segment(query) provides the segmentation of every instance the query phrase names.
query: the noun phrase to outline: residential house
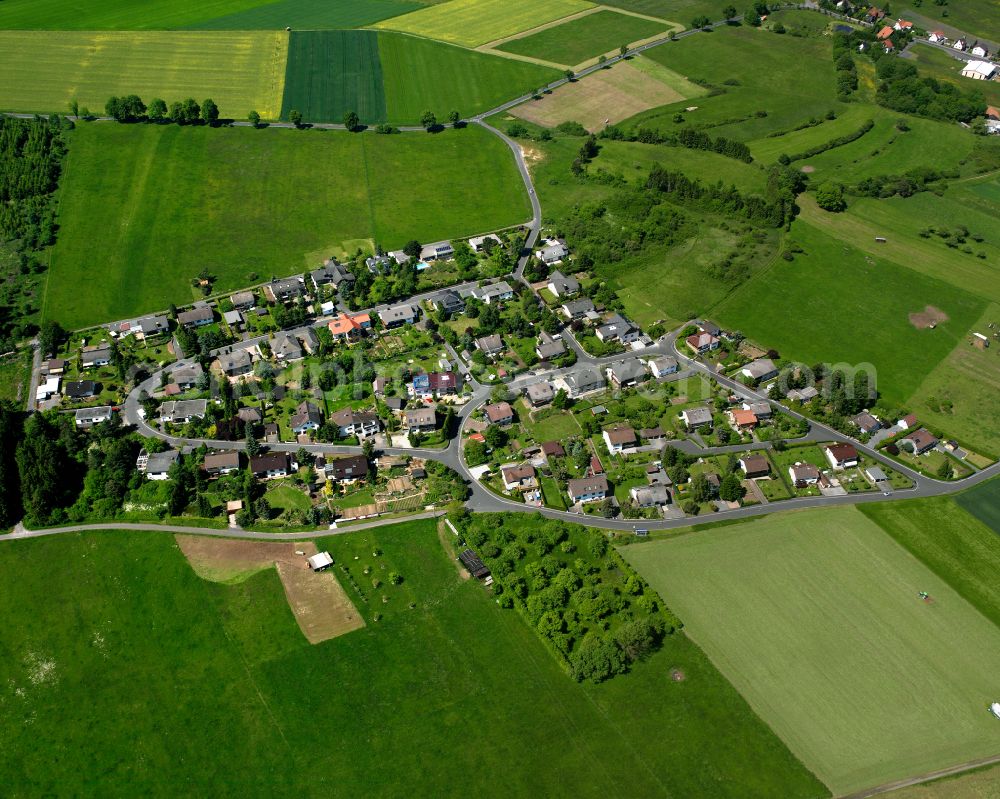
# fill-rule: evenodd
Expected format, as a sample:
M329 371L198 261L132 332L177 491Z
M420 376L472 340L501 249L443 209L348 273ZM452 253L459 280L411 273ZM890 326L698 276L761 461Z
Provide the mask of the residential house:
M885 15L883 11L877 7L871 7L866 13L864 17L866 21L873 24L879 20Z
M477 348L488 358L492 359L501 355L505 349L502 338L499 334L494 334L476 339L475 344Z
M917 427L919 423L915 414L909 414L897 421L897 426L899 429L905 431Z
M647 443L657 443L665 440L666 436L661 426L658 425L651 428L641 428L639 431L639 437Z
M514 297L514 289L505 281L499 281L472 290L472 295L486 304L491 304L503 302L510 300Z
M263 429L263 440L267 443L279 443L280 440L279 435L279 428L277 424L272 422L264 424Z
M342 284L351 285L355 282L355 276L350 270L333 259L328 259L323 266L311 272L310 277L317 292L325 286L330 286L339 291Z
M363 454L336 458L326 457L324 468L327 479L337 483L350 484L366 478L369 472L369 465L367 459Z
M206 455L202 466L203 471L212 476L225 475L239 470L240 466L240 457L238 451L227 451L225 452L212 453Z
M244 311L251 309L255 306L256 300L254 292L250 291L244 291L232 294L229 299L234 309Z
M544 247L536 251L535 255L539 260L548 265L559 263L569 255L569 251L564 242L557 239L547 239ZM557 297L561 295L556 294Z
M389 382L386 377L380 375L375 377L372 384L373 394L378 399L384 398Z
M501 475L505 490L509 491L518 490L525 490L537 487L538 483L534 467L528 464L504 466L501 470Z
M430 432L435 430L437 426L436 413L433 408L418 408L416 409L406 410L402 412L402 422L404 429L410 432Z
M859 430L862 433L870 435L881 429L881 422L871 414L867 412L863 412L849 419Z
M114 409L110 406L101 406L99 407L82 409L75 411L75 426L86 428L109 421L112 417Z
M572 296L579 293L581 287L579 282L574 276L568 276L557 270L550 274L547 287L552 294L557 298Z
M302 349L297 339L289 333L281 332L277 332L274 336L270 343L272 353L278 362L288 362L302 359L304 357Z
M768 477L770 473L770 469L769 462L766 456L757 454L743 456L739 461L739 466L748 479Z
M42 372L47 375L62 375L68 367L70 363L65 359L57 358L46 361L42 366Z
M370 411L356 411L348 407L337 411L330 415L330 421L338 426L341 437L355 436L361 439L377 434L381 426L379 418L376 414Z
M545 331L541 331L539 335L535 350L537 356L543 361L550 361L556 358L560 357L566 353L566 347L562 340L556 338Z
M977 80L992 80L997 72L997 66L988 62L980 60L976 60L967 62L960 72L963 77L971 78Z
M169 320L166 316L158 316L154 315L140 318L134 321L130 326L129 333L133 335L136 339L141 340L157 335L165 334L169 332L170 325Z
M939 443L938 439L925 428L920 428L909 433L898 441L901 446L908 446L912 449L914 454L919 455L934 449Z
M947 44L947 37L945 33L941 31L933 31L928 34L928 40L933 43L943 44Z
M897 31L908 32L912 31L913 27L913 23L909 21L902 19L898 19L892 28Z
M698 354L702 354L717 349L721 346L721 339L706 332L699 332L687 337L685 341L689 349Z
M111 348L107 343L83 347L81 350L80 360L82 368L101 367L110 364L111 358Z
M605 389L605 379L600 370L592 366L584 366L568 374L559 376L553 380L553 388L565 391L568 397L575 399L590 392Z
M808 463L797 463L789 467L789 478L792 484L797 488L802 488L808 486L818 484L820 477L820 471L815 465Z
M554 397L554 391L552 385L546 381L538 381L540 382L529 384L525 389L525 394L529 403L534 407L539 407L549 403Z
M581 298L564 303L561 307L561 311L566 318L572 320L582 318L588 314L595 312L595 306L592 300L588 298Z
M809 386L802 389L792 389L787 392L786 397L789 400L805 403L810 401L819 395L819 390L812 386Z
M669 489L664 485L648 485L646 486L635 486L630 489L630 498L635 505L641 508L662 507L670 503L671 499Z
M484 414L491 424L500 425L507 425L513 423L514 419L514 413L510 404L505 401L489 404L484 407Z
M165 401L160 407L160 421L166 423L185 424L196 418L204 418L207 411L207 399L195 399L191 400Z
M345 313L329 321L327 325L334 341L343 341L357 338L363 335L371 326L370 314L349 314Z
M298 333L298 338L306 352L310 354L316 353L320 346L320 341L315 329L308 327Z
M304 285L301 278L294 277L273 281L263 286L263 291L265 298L272 303L285 302L301 297L304 293Z
M712 424L713 420L712 413L710 409L706 407L696 407L683 411L680 415L687 429L691 431L699 427Z
M433 308L449 315L461 313L465 307L465 302L458 293L452 290L445 290L431 297L430 302Z
M211 307L205 304L201 304L191 309L177 314L177 321L180 326L187 328L198 327L210 324L214 321L214 314Z
M447 260L452 258L454 254L453 247L449 241L445 241L423 246L419 258L422 261L427 262L439 260Z
M740 374L755 383L759 383L777 377L778 371L772 360L766 358L753 361L741 368Z
M984 59L989 56L989 52L986 46L977 41L972 46L969 51L974 56L978 58Z
M96 383L91 380L84 380L82 381L72 381L65 383L63 390L64 396L70 399L84 399L92 397L97 393Z
M503 245L500 239L496 234L487 234L487 235L469 238L468 243L473 252L478 253L487 249L491 249L495 246Z
M36 401L40 402L47 400L58 392L61 380L59 376L50 376L36 388Z
M315 405L307 401L303 401L296 409L295 413L290 418L289 423L292 430L297 435L317 430L322 426L322 415L320 409Z
M731 419L734 426L741 430L752 430L758 425L758 418L752 411L744 409L735 409L730 412Z
M547 462L549 458L558 457L565 457L565 450L561 443L557 441L548 441L541 444L541 453Z
M438 396L455 395L461 389L462 383L461 374L453 371L435 372L414 376L408 390L415 398L428 399Z
M617 341L623 344L628 344L639 339L641 331L625 318L618 314L613 314L595 329L595 333L598 339L603 342Z
M137 464L140 471L144 473L149 480L160 481L169 479L169 472L172 466L180 461L180 452L176 450L169 450L157 453L146 453L144 449L140 454Z
M660 463L651 463L646 468L646 477L648 485L661 485L668 486L672 485L672 481Z
M637 438L634 429L626 425L616 425L602 431L602 437L610 453L615 454L621 453L624 449L636 446L637 442Z
M283 452L269 452L250 458L250 469L256 479L275 479L284 477L289 474L291 467L289 455Z
M865 469L865 476L878 488L885 489L890 482L888 477L882 469L876 466L870 466Z
M885 26L877 33L876 38L880 40L885 40L892 36L895 31L893 27L889 25Z
M645 365L638 358L630 358L612 363L608 370L612 385L618 388L625 388L636 385L646 379L647 375Z
M679 369L679 365L677 359L669 356L659 356L648 361L647 364L653 377L657 379L661 379L671 374L677 373Z
M856 449L853 445L844 443L830 445L825 448L825 454L832 468L836 470L841 470L858 466L859 462L859 455Z
M224 374L230 377L236 377L251 373L253 363L251 353L246 349L239 349L226 353L221 353L218 357L218 363L221 370Z
M238 409L236 416L243 424L252 426L262 422L263 418L260 410L253 407L243 406Z
M758 420L767 419L773 415L773 410L770 404L765 401L751 401L743 404L744 409L751 411L754 413Z
M227 311L222 314L224 322L231 328L236 328L243 324L244 318L239 310L230 310L232 311Z
M967 44L963 38L958 38L951 46L952 49L965 52Z
M567 482L567 492L570 499L574 504L582 504L602 500L607 496L609 489L607 478L602 474L589 477L572 479Z
M892 53L895 49L895 45L891 39L886 39L882 41L883 48L885 53Z
M404 325L415 323L419 317L419 308L414 305L403 303L385 309L378 312L378 315L383 326L387 329L397 328Z

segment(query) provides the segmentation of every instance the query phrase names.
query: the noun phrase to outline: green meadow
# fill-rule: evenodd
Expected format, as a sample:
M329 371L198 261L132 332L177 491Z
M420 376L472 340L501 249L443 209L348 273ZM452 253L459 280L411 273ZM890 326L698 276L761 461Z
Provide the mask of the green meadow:
M67 30L137 30L177 28L211 20L217 17L267 5L268 0L108 0L83 4L69 0L5 0L0 6L0 29Z
M211 583L196 577L169 534L97 533L8 542L0 546L0 597L8 611L0 636L4 657L1 781L14 796L53 794L147 795L179 792L217 796L447 796L498 791L513 797L555 796L748 797L816 798L825 792L695 646L680 633L629 674L598 686L573 682L517 613L500 609L477 581L465 581L445 554L432 520L350 533L317 542L335 558L335 572L367 626L312 647L294 621L275 570L267 569L235 584ZM367 567L399 572L404 582L389 591L372 587ZM672 681L671 669L683 670L686 680Z
M293 30L336 29L356 28L420 9L422 4L408 0L351 0L347 2L331 2L327 0L276 0L200 22L189 27L210 30L225 30L284 29L290 26Z
M502 142L477 127L440 133L379 136L330 131L222 129L95 123L75 130L60 190L60 235L51 255L44 313L70 327L94 324L193 300L190 280L205 267L217 277L216 290L224 291L311 267L306 254L353 252L356 240L373 238L386 248L400 247L411 238L426 241L465 236L522 222L531 215L527 198L509 152ZM480 197L477 203L455 203L453 196Z
M1000 104L1000 85L994 82L986 81L977 81L973 79L962 77L961 70L965 61L954 58L949 54L930 46L920 46L911 48L912 58L922 74L943 82L951 83L965 91L979 91L988 103L995 105Z
M623 554L686 621L686 630L803 762L838 795L994 754L1000 749L1000 728L986 710L996 691L995 676L1000 668L1000 630L950 585L946 576L934 573L856 508L772 514L768 518L623 549ZM927 591L934 601L925 604L917 592Z

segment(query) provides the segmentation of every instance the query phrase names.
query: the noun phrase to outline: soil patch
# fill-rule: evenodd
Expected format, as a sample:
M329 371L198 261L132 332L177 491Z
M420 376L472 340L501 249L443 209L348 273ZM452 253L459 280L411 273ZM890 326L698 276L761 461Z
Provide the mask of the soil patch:
M815 172L815 167L810 165L803 165L800 170L803 173L809 174Z
M670 679L675 682L680 682L686 680L686 675L684 671L677 668L675 668L670 670Z
M289 605L305 637L315 644L364 626L364 622L332 571L316 573L308 565L307 558L318 551L312 542L271 542L213 538L201 536L177 535L175 539L196 574L207 580L232 584L242 581L260 571L275 567L282 582Z
M929 329L933 328L937 325L949 320L949 316L939 309L928 304L923 311L919 312L910 313L908 317L910 324L919 329Z

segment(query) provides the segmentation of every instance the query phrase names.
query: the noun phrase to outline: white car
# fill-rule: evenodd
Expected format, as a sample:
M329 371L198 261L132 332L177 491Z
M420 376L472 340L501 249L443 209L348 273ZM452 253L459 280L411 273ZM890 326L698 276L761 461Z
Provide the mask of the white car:
M1000 702L993 702L989 708L990 712L998 719L1000 719Z

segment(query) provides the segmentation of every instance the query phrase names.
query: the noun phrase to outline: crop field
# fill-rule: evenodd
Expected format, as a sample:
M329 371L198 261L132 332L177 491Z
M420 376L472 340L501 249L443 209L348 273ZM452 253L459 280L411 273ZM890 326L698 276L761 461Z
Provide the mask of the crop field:
M623 549L623 554L685 620L688 633L789 746L836 795L1000 752L1000 728L985 710L996 690L995 676L1000 670L1000 631L946 583L855 508L775 514L765 519ZM928 591L933 601L923 602L917 592Z
M387 111L390 121L416 124L425 110L432 110L441 121L454 109L466 117L482 112L560 78L559 71L550 68L493 55L466 50L452 45L398 34L379 33L379 51L384 79Z
M608 124L615 124L646 109L682 100L685 96L671 86L634 67L631 63L625 62L587 76L581 80L563 85L537 100L530 100L512 109L511 114L544 127L554 127L563 122L576 121L592 132L600 131Z
M205 268L216 275L215 289L223 291L311 267L307 253L343 253L345 241L374 238L385 248L399 247L411 238L425 241L473 234L522 222L530 216L527 196L505 144L476 127L432 135L365 136L340 132L128 126L96 123L75 131L62 180L59 240L51 255L45 313L71 328L192 301L191 278ZM480 203L455 203L454 196L477 196ZM400 190L400 175L409 176L405 190Z
M977 486L956 496L955 501L969 513L976 517L994 533L1000 538L1000 481L993 479ZM1000 597L997 601L997 623L1000 624ZM1000 556L996 559L1000 562Z
M953 776L892 791L893 799L996 799L1000 794L1000 766L990 766Z
M82 4L73 0L5 0L0 6L0 29L63 30L134 30L177 28L267 4L268 0L109 0Z
M609 0L603 4L620 9L662 18L680 23L685 27L689 27L691 21L697 16L706 15L713 21L722 18L721 7L709 0Z
M643 112L625 123L626 127L641 126L673 131L678 127L672 117L689 105L697 105L697 109L685 114L685 123L694 127L711 126L711 134L746 141L760 139L773 132L787 131L813 117L820 118L831 109L838 112L847 107L836 100L831 45L829 39L782 36L744 26L720 28L710 34L691 36L648 51L643 55L692 80L707 82L724 93L700 98L698 103L676 104ZM705 11L713 20L719 17L720 10ZM799 70L789 65L809 64L809 70Z
M194 28L210 30L255 30L260 29L283 30L288 26L294 30L337 29L356 28L421 9L422 4L408 0L351 0L347 2L331 2L327 0L278 0L188 26Z
M993 332L988 325L1000 323L1000 305L990 304L978 322L971 327L969 332L923 381L906 404L922 421L937 426L982 454L1000 458L1000 342L993 338L990 349L980 350L972 345L972 332L978 332L991 337Z
M367 626L313 646L307 642L292 617L277 573L270 568L231 586L199 579L169 535L96 534L7 542L0 549L0 600L10 609L0 634L6 659L0 781L18 795L155 794L172 785L212 796L250 796L297 795L453 796L463 792L501 791L505 796L614 796L627 784L638 795L654 797L810 799L824 789L793 757L696 647L681 634L630 674L598 686L573 683L518 614L501 610L476 580L464 581L440 545L434 522L415 522L321 540L336 561L335 575ZM365 570L402 575L402 585L374 587ZM684 672L680 683L669 678L672 668Z
M109 96L136 93L148 101L156 96L169 102L193 97L199 102L210 97L216 102L223 117L243 118L254 108L266 119L278 118L286 68L287 40L286 32L78 32L0 31L0 74L7 76L0 84L0 109L25 112L65 112L72 99L93 112L102 112Z
M520 38L513 39L497 46L499 50L571 66L575 66L600 55L616 52L620 46L666 34L671 27L665 23L608 10L601 10L563 23Z
M771 267L740 288L710 312L722 324L731 325L762 345L777 349L783 356L807 363L869 363L876 366L878 391L890 401L905 402L917 389L921 382L967 335L986 307L985 299L943 281L866 253L846 242L858 239L858 233L838 239L801 218L794 223L789 237L805 250L790 262L778 258ZM909 313L921 311L929 304L941 309L950 318L932 329L918 329L908 320ZM879 285L893 285L893 291L877 290ZM775 311L795 308L794 314Z
M287 119L290 110L298 110L306 119L314 121L342 121L346 112L354 110L365 123L386 121L386 106L377 34L373 31L303 31L290 33L281 117Z
M442 40L469 47L475 47L520 33L524 31L591 8L593 4L584 0L452 0L378 23L375 27L394 30L429 38Z

